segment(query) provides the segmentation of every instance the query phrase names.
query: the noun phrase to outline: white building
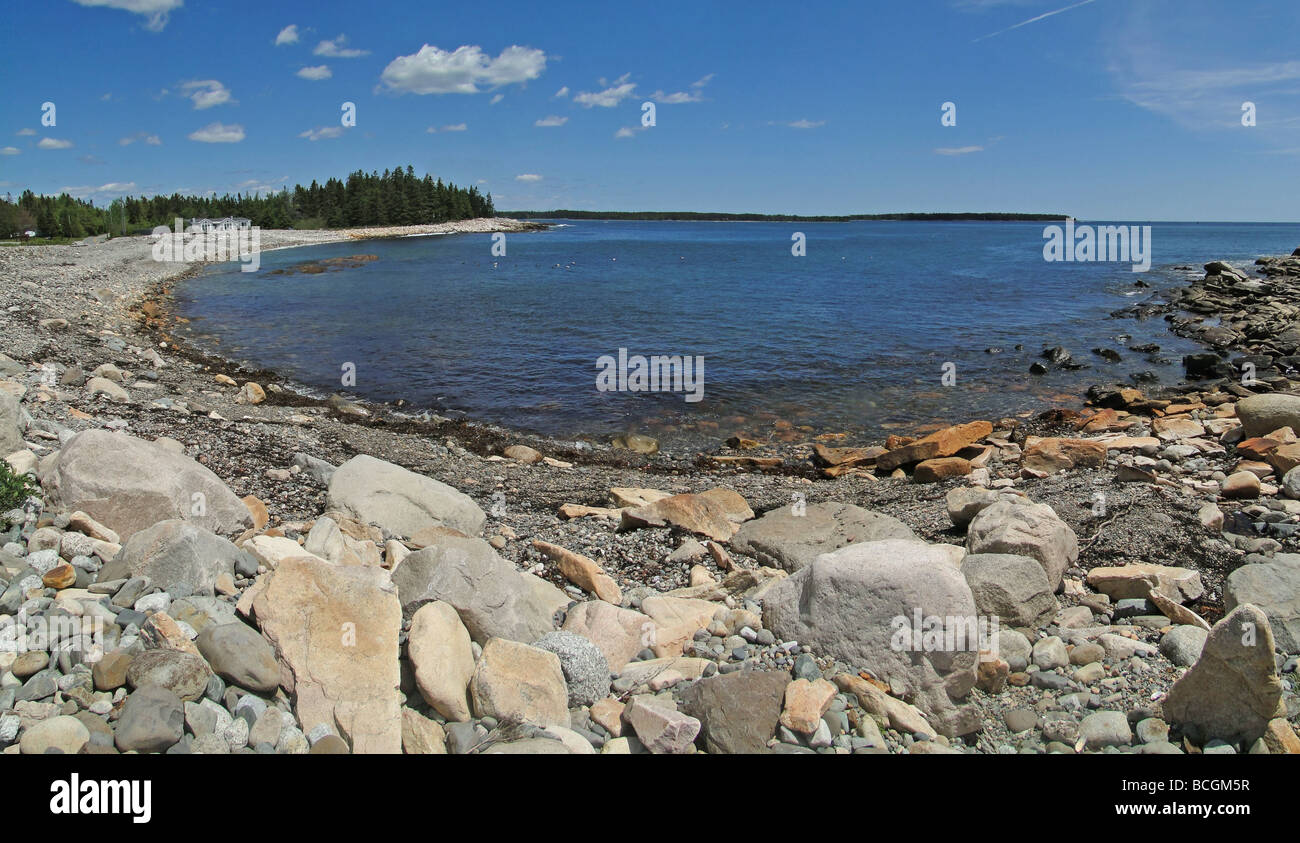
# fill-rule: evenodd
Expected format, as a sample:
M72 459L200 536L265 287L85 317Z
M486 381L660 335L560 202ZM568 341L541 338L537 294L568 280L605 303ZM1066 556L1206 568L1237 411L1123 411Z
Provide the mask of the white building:
M226 217L217 219L201 218L192 218L189 222L188 231L194 232L234 231L251 228L251 221L247 218Z

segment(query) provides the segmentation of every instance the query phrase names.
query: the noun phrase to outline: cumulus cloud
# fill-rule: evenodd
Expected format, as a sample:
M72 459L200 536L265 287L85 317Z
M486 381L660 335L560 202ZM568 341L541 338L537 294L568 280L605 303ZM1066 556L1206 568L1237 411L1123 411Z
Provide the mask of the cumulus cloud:
M0 155L4 155L9 156L21 154L21 150L12 146L7 146L0 149Z
M237 103L232 99L231 92L218 80L195 80L182 83L181 88L185 95L193 101L195 110L200 110L228 103Z
M554 98L566 98L569 94L569 90L568 86L564 86L555 93Z
M320 139L328 139L340 137L343 131L342 126L335 126L331 127L320 127L302 132L297 136L314 142Z
M615 133L614 137L617 139L623 139L635 137L636 134L640 127L622 127Z
M520 182L533 183L541 181L543 177L537 174L520 174L515 176L515 180Z
M63 140L51 138L42 138L38 143L38 148L50 150L57 149L65 149L73 147L74 143L68 140Z
M347 40L346 36L341 34L337 38L330 40L322 40L313 51L315 55L336 58L355 58L364 56L369 54L369 50L344 47Z
M563 126L570 118L562 116L551 115L544 118L536 120L534 125L538 127L556 127Z
M495 58L483 52L480 46L463 45L450 52L426 44L415 54L395 58L382 72L381 81L387 90L395 93L434 94L472 94L509 84L522 83L539 77L544 70L547 58L542 50L515 45L506 48Z
M634 96L635 92L635 83L627 82L631 74L624 74L611 84L602 79L599 84L607 87L597 92L581 92L573 96L573 101L588 108L595 107L614 107L627 98Z
M167 25L169 12L183 5L183 0L73 0L83 7L103 7L122 10L146 16L145 30L159 33Z
M327 65L321 65L317 66L307 66L300 69L295 74L301 78L314 81L328 79L332 77L332 72Z
M703 101L703 89L713 77L714 74L708 74L690 85L691 91L682 91L669 94L657 89L649 98L662 104L679 104Z
M226 125L219 122L214 122L194 132L187 136L190 140L207 143L239 143L245 138L244 126L237 124Z
M282 29L275 38L274 45L277 46L298 43L299 39L298 29L296 24L290 24Z

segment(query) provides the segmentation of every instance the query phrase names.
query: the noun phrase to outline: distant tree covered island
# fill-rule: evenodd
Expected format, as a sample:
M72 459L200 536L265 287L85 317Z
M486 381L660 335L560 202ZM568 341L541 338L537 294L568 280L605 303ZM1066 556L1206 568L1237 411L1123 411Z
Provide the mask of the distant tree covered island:
M668 221L764 221L787 222L844 222L870 220L924 221L1057 221L1067 219L1067 215L1019 213L910 213L835 215L802 215L696 212L552 210L548 211L499 211L496 216L529 219L621 220Z
M334 178L267 194L228 194L221 197L182 195L119 198L102 207L64 193L57 196L38 195L27 189L15 200L12 195L0 200L0 237L14 237L33 229L44 238L81 238L89 235L139 233L160 225L173 226L175 219L242 217L259 227L299 229L413 225L495 216L491 195L480 193L476 187L462 188L425 174L421 179L410 165L381 173L357 170L342 180Z

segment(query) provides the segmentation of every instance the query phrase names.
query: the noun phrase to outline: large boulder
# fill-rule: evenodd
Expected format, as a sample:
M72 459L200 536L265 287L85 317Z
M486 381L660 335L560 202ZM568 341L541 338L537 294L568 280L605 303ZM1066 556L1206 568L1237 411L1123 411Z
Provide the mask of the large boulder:
M1009 554L970 554L963 559L961 570L972 592L978 610L981 615L997 617L999 624L1035 629L1045 625L1053 619L1059 607L1044 569L1036 560L1029 557Z
M236 563L242 557L242 551L227 540L184 520L174 519L159 522L133 534L116 556L101 569L99 579L103 581L133 577L145 577L163 589L176 584L189 585L194 593L212 595L217 576L224 573L233 575Z
M25 426L21 407L17 399L11 394L4 390L0 390L0 458L25 448L23 433Z
M356 753L401 753L399 634L402 626L401 607L385 570L369 567L337 566L307 558L289 558L266 577L253 600L253 612L265 638L273 645L281 668L280 684L295 701L296 715L305 733L322 724L338 729Z
M999 501L981 510L969 524L966 549L972 554L1009 554L1032 557L1041 565L1046 573L1050 587L1054 591L1059 587L1066 570L1077 561L1079 552L1077 538L1073 530L1059 518L1051 507L1044 504L1018 504L1007 501Z
M1248 745L1265 734L1270 720L1285 716L1281 684L1276 674L1273 635L1265 612L1253 605L1243 603L1214 625L1196 664L1174 683L1163 703L1165 719L1177 726L1197 744L1216 738Z
M209 624L200 632L195 642L199 651L214 672L225 680L241 688L261 694L273 694L279 685L280 673L274 650L258 632L242 621L223 624Z
M737 672L706 678L692 684L682 695L682 712L701 721L701 730L697 739L709 753L750 754L767 752L767 741L772 738L780 718L785 690L790 681L790 673L783 671L754 671Z
M162 520L180 519L208 531L225 534L240 532L252 526L250 510L213 472L188 457L159 444L95 428L74 435L48 463L43 463L40 478L50 503L57 508L82 511L115 532L124 540Z
M453 605L440 601L424 604L414 613L408 636L408 656L415 674L416 684L423 699L448 720L459 722L470 720L471 715L468 688L475 666L470 636Z
M495 638L486 643L470 684L470 692L475 713L480 717L490 716L498 719L544 726L553 725L569 727L568 693L560 659L556 654L514 641Z
M647 615L597 600L579 603L568 611L562 628L583 636L592 641L604 654L611 670L616 673L621 672L630 660L642 650L651 647L657 639L655 622Z
M948 699L964 698L976 681L976 659L982 643L974 597L962 574L944 548L913 540L889 540L857 544L817 557L812 564L773 586L763 601L763 623L781 639L795 641L854 666L868 668L878 676L901 685L906 697L929 714L948 711Z
M726 501L720 497L703 494L679 494L656 500L643 506L620 509L620 529L633 529L645 527L674 527L705 536L716 541L729 541L738 529L731 517L737 509L728 507Z
M1300 396L1278 393L1249 396L1236 403L1236 414L1240 421L1246 438L1260 437L1284 427L1290 427L1294 430L1300 430Z
M831 552L852 544L889 539L916 539L914 532L898 519L849 504L837 503L819 503L797 508L793 505L770 511L759 518L744 524L729 544L732 549L757 559L761 564L796 572L809 565L818 555Z
M1247 603L1257 605L1267 616L1278 646L1284 653L1300 653L1300 554L1277 554L1270 558L1247 556L1247 563L1231 573L1225 581L1223 592L1225 610L1230 612L1238 606Z
M328 491L328 508L337 510L363 523L373 523L396 534L408 537L427 527L440 526L452 528L468 535L480 533L486 519L484 512L471 498L448 485L367 455L358 455L337 468L330 477Z
M554 628L555 613L570 602L563 592L538 577L517 571L511 564L500 558L490 545L480 539L441 535L433 544L405 558L393 575L403 611L409 615L424 604L436 600L444 601L455 607L472 638L481 644L493 637L531 643Z

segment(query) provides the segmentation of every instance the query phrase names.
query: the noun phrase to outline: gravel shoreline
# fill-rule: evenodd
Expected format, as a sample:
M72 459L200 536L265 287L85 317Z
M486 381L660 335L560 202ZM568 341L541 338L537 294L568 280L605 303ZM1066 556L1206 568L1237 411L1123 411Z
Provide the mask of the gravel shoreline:
M1263 736L1197 735L1194 715L1172 724L1179 741L1158 740L1161 701L1187 667L1164 656L1163 640L1194 622L1171 623L1157 606L1089 572L1140 563L1192 570L1200 587L1180 593L1181 607L1211 623L1242 623L1230 576L1244 563L1271 565L1299 548L1300 508L1283 481L1290 442L1242 444L1233 404L1251 393L1206 359L1209 379L1147 395L1115 388L1094 390L1087 412L1060 411L951 434L934 447L897 437L871 454L826 437L772 444L721 442L706 454L662 451L649 455L603 445L524 436L492 425L414 417L395 408L305 397L270 372L247 372L175 341L167 293L191 266L153 262L147 238L121 238L90 246L0 248L0 288L5 296L3 376L31 420L24 439L44 483L75 433L117 429L143 440L164 438L242 497L254 496L265 509L265 522L253 532L228 531L243 549L255 535L303 542L342 498L323 477L360 454L388 462L461 491L484 516L477 532L511 568L536 575L569 600L583 600L592 583L573 572L591 563L621 591L621 607L655 617L662 639L670 624L649 609L666 599L695 600L709 590L720 617L702 616L671 657L641 652L613 682L621 714L610 719L605 704L568 705L568 730L503 714L510 708L482 679L483 709L460 721L430 702L414 652L402 659L401 744L409 751L550 751L557 742L573 751L738 751L744 741L728 743L727 694L751 695L756 709L772 705L763 674L784 672L806 683L776 694L781 723L759 743L775 751L866 752L1220 751L1216 738L1237 751L1290 748L1276 716ZM1031 588L1015 574L1016 611L1051 597L1053 609L1010 625L1035 649L1028 659L1003 657L953 709L922 681L888 676L882 687L918 706L900 710L895 696L861 687L859 652L816 628L785 650L781 633L799 623L781 616L768 592L803 577L788 525L762 541L747 533L803 507L828 519L825 551L872 538L915 540L981 555L1038 553L1059 563L1059 588ZM1 661L0 715L19 718L6 753L38 724L62 717L100 717L122 751L120 719L129 697L121 684L102 699L65 692L14 700L49 666L22 677ZM960 523L953 504L974 495L982 508L1013 490L1050 509L1048 532L1016 551L980 544L981 525ZM291 732L269 741L273 752L336 744L306 722L301 693L232 694L233 685L202 697L234 717L261 704L247 725L256 728L269 707ZM439 227L328 232L262 232L262 249L437 231L532 230L512 220L479 220ZM46 485L48 513L10 528L2 578L13 589L41 528L77 536ZM687 513L656 514L662 525L633 529L612 488L686 494ZM374 521L377 569L385 580L405 550L427 555L442 545ZM734 491L753 514L733 537L720 532L700 494L719 487ZM512 678L535 653L499 654L474 630L472 665ZM1292 729L1299 714L1294 653L1268 658ZM241 601L264 580L288 582L288 570L261 561L260 570L234 578L227 602ZM255 618L282 667L295 659L268 605ZM211 733L188 728L167 751L212 751ZM359 729L341 736L352 751L393 751L391 746ZM403 597L403 644L420 639L419 608ZM1293 389L1272 359L1258 367L1270 393ZM893 535L855 521L854 506L888 517ZM165 582L153 582L140 599L183 601ZM910 446L919 458L884 471L877 462ZM1280 640L1286 640L1285 605L1264 606ZM1056 558L1060 523L1073 537L1078 552ZM563 517L566 504L598 508L607 516ZM75 692L76 664L49 680ZM635 665L673 658L639 682ZM559 654L572 699L575 686L567 649ZM1222 273L1206 273L1211 290L1233 289ZM233 751L267 751L256 743L227 741ZM46 588L44 611L59 606L58 589ZM1261 265L1286 280L1289 263ZM664 616L680 617L692 604L673 605ZM740 582L744 571L758 572L762 582ZM1215 699L1216 712L1241 702ZM550 545L586 558L575 563ZM1266 295L1249 284L1239 294ZM939 482L914 482L929 471Z

